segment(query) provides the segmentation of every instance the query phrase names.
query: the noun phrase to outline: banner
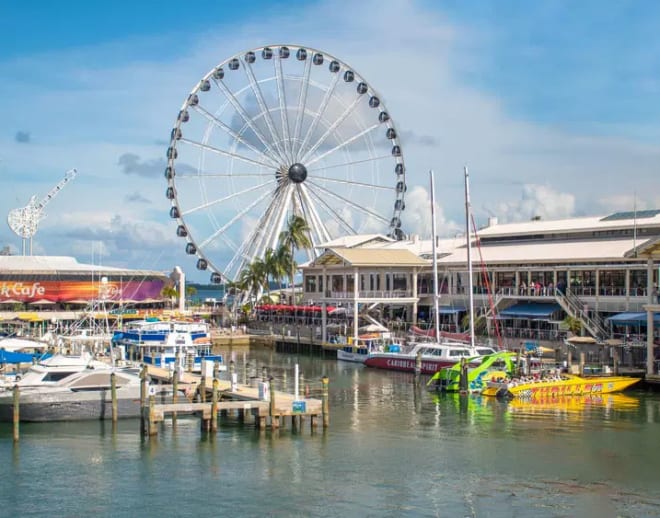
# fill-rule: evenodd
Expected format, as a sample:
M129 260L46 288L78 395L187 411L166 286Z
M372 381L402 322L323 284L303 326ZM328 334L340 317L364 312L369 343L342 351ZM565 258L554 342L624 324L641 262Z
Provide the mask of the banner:
M65 280L57 281L0 281L0 303L20 302L27 303L42 301L46 303L50 302L57 303L104 300L119 302L139 301L161 299L161 291L165 284L165 278L139 281L111 281L105 282L76 280L70 281Z

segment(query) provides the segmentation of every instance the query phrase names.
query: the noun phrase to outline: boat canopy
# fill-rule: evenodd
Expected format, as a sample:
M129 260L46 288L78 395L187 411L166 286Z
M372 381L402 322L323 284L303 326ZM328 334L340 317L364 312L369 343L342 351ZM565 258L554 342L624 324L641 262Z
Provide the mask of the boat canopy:
M640 326L638 325L647 326L647 312L623 312L625 313L620 313L607 318L606 320L615 325L629 325ZM654 313L654 324L660 324L660 313Z
M515 318L534 319L548 319L552 314L561 309L560 305L557 303L529 303L521 302L513 305L498 312L499 319Z

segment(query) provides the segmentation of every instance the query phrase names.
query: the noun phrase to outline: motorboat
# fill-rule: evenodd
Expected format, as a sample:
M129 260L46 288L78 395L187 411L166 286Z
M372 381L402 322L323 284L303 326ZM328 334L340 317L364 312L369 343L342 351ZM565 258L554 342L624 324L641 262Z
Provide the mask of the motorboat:
M421 360L420 374L433 374L442 368L454 365L464 357L470 366L477 366L481 361L482 357L495 353L495 350L489 347L479 345L472 347L459 342L445 341L447 342L414 342L404 347L397 345L393 345L376 352L369 353L364 362L366 366L383 369L400 371L415 372L418 359Z
M30 422L91 420L112 418L111 374L115 374L117 406L117 414L119 418L136 417L140 415L140 393L141 381L137 369L96 368L90 365L82 370L65 375L64 369L57 371L57 376L64 376L57 380L44 379L39 383L31 384L33 380L27 376L18 383L20 420ZM7 389L0 392L0 421L11 421L13 417L13 391Z
M400 348L400 344L396 344L389 338L385 338L380 334L358 336L358 340L351 340L348 344L342 345L337 350L337 360L360 363L364 363L369 354L387 348L389 349L398 345Z
M79 355L72 355L56 354L42 357L40 360L33 364L24 372L16 372L0 381L0 388L10 388L17 384L21 389L25 388L49 386L54 385L61 380L73 374L89 369L103 370L112 368L110 364L96 359L90 354L84 351Z
M520 373L531 374L541 372L542 366L540 359L510 351L501 351L481 357L477 366L468 367L474 359L462 360L449 367L442 368L431 377L427 384L427 389L448 392L461 392L480 393L486 386L486 382L492 379L500 379Z
M538 375L515 378L508 377L503 379L487 381L486 388L482 391L482 395L504 398L521 398L531 400L560 396L577 396L593 394L607 394L622 391L641 381L641 378L622 376L603 376L585 377L564 373L557 372L553 375L544 377Z
M144 363L165 368L173 368L178 358L179 366L197 372L201 371L202 360L223 363L222 355L212 354L212 343L209 325L204 322L148 320L131 322L121 331L115 332L112 343L124 351L119 353L120 357L127 357L141 358Z

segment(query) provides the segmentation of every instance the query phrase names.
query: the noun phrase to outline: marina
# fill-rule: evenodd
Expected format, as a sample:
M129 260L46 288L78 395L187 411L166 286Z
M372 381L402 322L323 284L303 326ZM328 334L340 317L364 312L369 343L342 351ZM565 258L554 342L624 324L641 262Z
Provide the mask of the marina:
M378 515L435 516L563 516L656 516L660 505L655 466L660 462L655 442L660 421L659 395L635 389L623 395L596 395L586 398L565 397L532 402L432 393L414 383L415 375L366 368L358 364L302 355L282 354L256 347L247 353L250 364L271 365L273 374L287 370L297 361L306 381L329 377L330 426L311 435L305 427L258 428L250 418L243 423L235 412L219 413L217 433L202 432L199 418L181 414L158 423L158 435L140 437L140 419L84 423L23 423L20 442L13 444L10 423L0 423L0 453L9 460L3 484L8 505L34 516L55 505L60 511L131 517L140 508L167 514L175 501L182 514L199 512L210 507L198 495L223 489L211 506L217 513L240 509L243 514L330 516ZM40 469L42 483L41 498L32 498L34 470ZM83 502L72 497L83 486L88 488ZM108 483L124 496L113 499L107 492Z
M0 163L7 226L0 249L0 455L5 461L0 479L0 516L136 516L433 517L660 517L660 214L656 166L655 67L656 7L612 6L604 9L529 4L520 12L458 2L262 3L239 7L202 1L192 9L119 3L113 8L12 4L2 16L5 132Z

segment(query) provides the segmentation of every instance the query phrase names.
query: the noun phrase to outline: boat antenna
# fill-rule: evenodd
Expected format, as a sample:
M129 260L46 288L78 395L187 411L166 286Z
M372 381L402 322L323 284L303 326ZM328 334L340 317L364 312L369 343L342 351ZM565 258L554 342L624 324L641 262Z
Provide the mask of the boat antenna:
M470 343L473 348L475 345L474 320L474 305L473 282L471 247L470 218L471 210L469 187L469 175L467 166L464 166L465 196L465 211L467 251L468 275L469 305L469 314Z
M434 312L435 337L439 342L440 335L439 312L438 272L437 257L437 234L436 225L435 202L434 174L433 170L430 170L430 194L431 204L432 226L432 250L434 301Z

